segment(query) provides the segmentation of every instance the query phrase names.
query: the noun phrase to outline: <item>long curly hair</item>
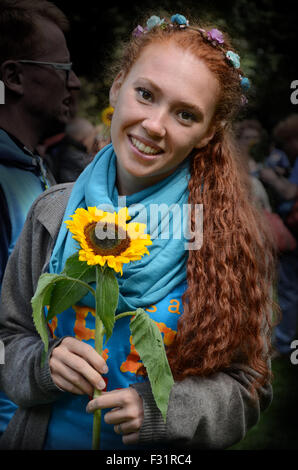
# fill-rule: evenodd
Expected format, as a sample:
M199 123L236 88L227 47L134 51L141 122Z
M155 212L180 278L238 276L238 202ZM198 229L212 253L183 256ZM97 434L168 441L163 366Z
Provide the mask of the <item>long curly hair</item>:
M193 53L199 60L203 60L217 79L220 87L220 94L211 125L215 126L216 132L205 148L197 150L191 156L191 175L189 183L189 205L204 204L204 240L201 249L188 251L187 276L188 287L183 297L184 312L178 323L178 330L174 341L167 349L167 356L175 379L180 380L188 376L205 376L227 369L236 363L241 368L250 367L256 371L252 384L252 391L256 390L271 378L269 363L272 312L275 305L271 298L275 271L275 257L273 240L263 223L261 215L253 205L250 190L249 178L241 165L232 134L232 125L241 107L242 92L239 77L242 72L229 64L225 57L225 51L233 50L229 37L224 33L224 45L218 47L210 42L202 31L211 28L194 21L191 28L155 27L145 34L133 38L126 44L120 68L126 75L145 47L153 43L173 41L180 47ZM191 216L191 232L195 230L195 210Z

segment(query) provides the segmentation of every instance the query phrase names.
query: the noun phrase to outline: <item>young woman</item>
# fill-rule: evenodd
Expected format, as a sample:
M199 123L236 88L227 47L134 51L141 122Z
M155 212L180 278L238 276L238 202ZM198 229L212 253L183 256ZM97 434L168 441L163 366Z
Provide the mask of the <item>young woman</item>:
M243 99L241 85L247 84L239 67L239 57L233 50L227 37L217 30L190 25L182 15L175 15L169 20L151 17L145 28L137 27L129 44L125 46L123 59L110 91L110 101L114 109L111 130L112 143L104 148L73 185L60 185L48 191L33 206L25 227L9 263L4 280L1 313L1 337L5 344L5 366L1 366L1 387L19 407L2 438L2 448L91 449L92 413L100 407L103 411L101 439L103 450L157 445L220 449L227 448L243 438L247 430L257 422L260 414L271 402L269 347L271 302L270 295L273 267L273 258L268 239L255 210L250 203L247 181L238 163L230 128ZM62 221L68 220L78 207L85 208L108 204L117 210L118 196L124 196L133 221L140 220L134 204L142 204L148 215L151 204L204 206L204 239L200 249L185 250L185 240L172 237L154 239L149 255L123 268L123 276L119 276L120 300L116 313L139 307L145 308L161 329L175 382L171 392L166 423L155 403L150 386L130 339L128 318L118 321L102 358L93 349L94 318L89 297L57 317L45 368L39 367L43 346L32 322L31 300L42 272L61 272L66 258L78 248ZM196 215L193 209L188 225L196 237ZM95 387L105 391L99 398L88 400Z

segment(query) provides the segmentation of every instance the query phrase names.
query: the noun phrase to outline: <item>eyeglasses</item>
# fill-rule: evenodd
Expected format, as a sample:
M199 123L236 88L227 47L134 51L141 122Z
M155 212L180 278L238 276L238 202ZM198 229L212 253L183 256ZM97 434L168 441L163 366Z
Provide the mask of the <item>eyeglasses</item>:
M66 73L66 82L68 82L70 73L72 70L72 66L74 65L70 62L71 63L62 63L48 62L29 60L19 60L16 62L22 63L35 65L39 65L43 66L43 65L47 66L51 66L53 68L57 70L64 70Z

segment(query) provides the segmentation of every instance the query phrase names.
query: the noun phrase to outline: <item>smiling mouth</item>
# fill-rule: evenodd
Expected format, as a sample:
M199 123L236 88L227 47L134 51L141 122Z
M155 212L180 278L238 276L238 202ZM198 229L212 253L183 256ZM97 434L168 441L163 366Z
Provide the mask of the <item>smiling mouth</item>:
M132 136L130 136L131 143L132 143L135 148L144 154L149 155L156 155L164 152L160 149L155 148L145 144L136 138Z

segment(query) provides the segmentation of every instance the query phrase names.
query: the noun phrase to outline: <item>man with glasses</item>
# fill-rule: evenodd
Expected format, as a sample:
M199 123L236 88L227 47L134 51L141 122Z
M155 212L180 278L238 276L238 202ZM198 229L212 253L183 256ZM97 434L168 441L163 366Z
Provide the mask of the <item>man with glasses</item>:
M21 231L30 207L36 198L48 187L55 182L35 150L38 144L48 137L63 131L71 117L74 94L80 89L80 81L72 70L72 66L64 34L68 29L68 21L63 13L53 4L45 0L1 0L0 21L1 40L0 45L0 80L5 84L5 103L0 105L0 289L6 263ZM0 391L0 435L2 434L15 411L17 407Z

